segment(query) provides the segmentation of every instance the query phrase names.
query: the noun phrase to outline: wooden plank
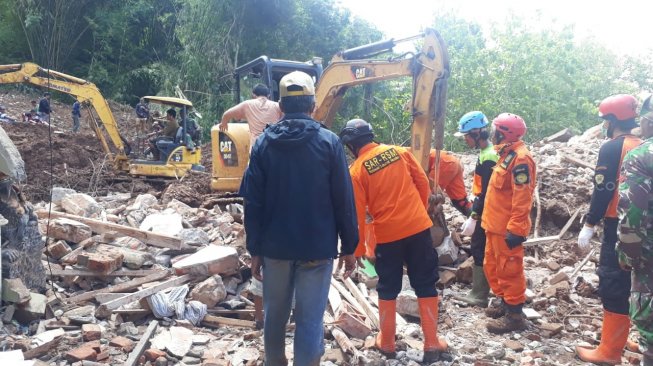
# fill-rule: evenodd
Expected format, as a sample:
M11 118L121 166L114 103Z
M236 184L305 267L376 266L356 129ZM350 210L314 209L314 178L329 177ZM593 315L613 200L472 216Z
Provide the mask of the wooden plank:
M242 327L256 329L256 323L253 321L249 321L245 320L214 316L212 315L207 315L202 319L201 325L216 328L223 326L229 326Z
M532 238L523 243L523 246L526 247L534 246L543 242L545 242L558 240L561 238L557 235L553 236L551 236L536 238Z
M365 314L365 311L363 307L342 284L332 277L331 281L331 285L336 288L337 291L357 310L362 314Z
M146 350L149 345L151 339L158 326L158 320L152 320L143 335L140 339L138 343L132 351L129 356L127 360L124 364L124 366L136 366L138 363L142 354Z
M562 238L565 233L566 233L573 223L580 212L581 208L579 207L571 217L562 229L558 235L559 238Z
M100 293L95 295L95 300L100 303L104 303L124 296L130 294L128 293Z
M378 329L380 329L379 315L375 308L370 304L353 282L350 277L344 280L345 285L353 295L356 300L363 306L364 312L370 319L373 325Z
M119 270L106 274L101 273L87 270L75 269L59 269L53 268L51 272L53 276L71 277L72 276L97 277L118 277L122 276L135 277L143 277L148 276L161 271L157 269L143 270Z
M171 236L142 230L122 225L111 223L60 212L52 211L50 217L53 218L65 218L77 221L85 224L91 227L92 231L101 234L112 231L121 234L138 239L147 244L158 247L180 250L182 243L181 239ZM48 211L40 210L36 212L39 218L44 218L48 216Z
M330 286L329 292L328 295L328 300L334 315L336 314L342 303L342 299L339 294L337 288L336 290L334 286Z
M207 309L207 312L211 314L226 315L245 315L254 314L256 310L252 309L238 309L234 310L224 309Z
M581 160L567 154L563 154L561 159L566 160L566 161L581 167L588 168L594 170L595 166L594 165Z
M86 292L82 294L65 299L64 302L71 304L75 304L82 301L86 301L94 298L98 293L110 293L123 292L134 289L143 284L159 280L164 278L170 275L170 272L163 270L148 276L138 278L113 286L101 289Z
M112 310L118 309L119 307L142 299L157 293L160 291L176 286L180 285L191 280L194 277L191 275L185 275L173 278L156 285L143 290L138 291L100 305L96 310L95 315L98 318L104 318L109 316Z

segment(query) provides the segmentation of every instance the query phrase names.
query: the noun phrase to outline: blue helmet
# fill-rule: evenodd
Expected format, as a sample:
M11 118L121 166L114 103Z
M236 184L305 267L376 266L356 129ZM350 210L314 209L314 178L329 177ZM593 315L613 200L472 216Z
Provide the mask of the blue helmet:
M469 132L474 129L478 129L486 127L489 125L488 119L482 112L478 111L467 112L459 121L458 132L454 135L461 136Z

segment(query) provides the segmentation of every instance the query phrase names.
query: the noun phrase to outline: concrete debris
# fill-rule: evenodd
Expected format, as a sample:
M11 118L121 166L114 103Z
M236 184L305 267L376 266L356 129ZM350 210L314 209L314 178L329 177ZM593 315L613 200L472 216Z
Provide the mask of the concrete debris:
M137 196L132 205L129 206L125 209L129 211L140 210L147 210L154 205L159 204L157 198L151 194L142 194Z
M204 275L223 274L230 275L236 273L240 265L237 251L233 248L225 246L210 245L173 264L173 267L178 275L189 273L196 275Z
M472 283L473 275L474 260L473 257L470 257L463 262L463 263L459 265L456 271L456 281L460 283L470 284Z
M220 275L213 275L194 287L190 294L190 298L206 305L210 308L214 307L221 302L227 297L227 292Z
M2 300L11 303L20 304L24 304L30 301L31 295L29 289L24 285L22 280L18 278L12 279L2 279Z
M396 302L396 310L398 314L405 315L415 317L419 317L419 308L416 294L411 290L403 290L398 296Z
M90 238L92 235L92 231L90 227L80 222L64 218L56 218L58 219L51 220L48 229L48 233L52 238L59 239L74 243L80 243L85 240Z
M187 246L200 247L206 246L210 243L210 239L208 234L204 230L196 228L191 228L187 229L183 229L176 235L182 239L183 245Z
M98 217L102 211L102 207L89 195L82 193L73 193L75 194L66 195L61 201L61 207L68 213L79 216L86 217Z
M73 189L66 188L60 187L53 187L52 189L51 198L51 202L54 204L61 206L62 202L62 201L65 197L78 193Z
M181 215L174 213L154 213L146 217L139 226L140 230L149 231L156 233L174 236L178 234L183 228Z

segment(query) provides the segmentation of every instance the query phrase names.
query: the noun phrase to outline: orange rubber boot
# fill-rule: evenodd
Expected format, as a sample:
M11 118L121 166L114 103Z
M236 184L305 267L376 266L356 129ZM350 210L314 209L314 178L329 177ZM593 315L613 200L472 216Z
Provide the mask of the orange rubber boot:
M438 325L439 297L418 298L419 312L420 313L421 325L424 335L424 357L423 362L432 362L437 361L439 357L439 353L446 350L448 346L445 340L438 337L437 332Z
M375 345L381 352L381 353L390 358L394 358L396 349L395 344L396 322L396 300L386 300L378 299L380 330L376 337Z
M581 360L598 364L617 365L621 363L621 356L627 341L630 325L630 320L628 315L614 313L604 310L601 340L599 345L595 350L577 346L576 352Z

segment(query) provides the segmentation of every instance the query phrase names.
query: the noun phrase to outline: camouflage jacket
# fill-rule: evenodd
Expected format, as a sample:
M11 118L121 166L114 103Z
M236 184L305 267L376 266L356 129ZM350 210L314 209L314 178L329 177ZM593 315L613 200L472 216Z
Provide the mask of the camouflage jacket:
M620 265L624 268L631 268L634 272L633 292L653 292L653 227L653 165L653 138L650 138L627 154L623 162L622 171L625 181L620 185L619 216L621 220L617 249Z

